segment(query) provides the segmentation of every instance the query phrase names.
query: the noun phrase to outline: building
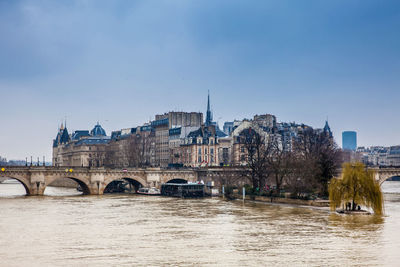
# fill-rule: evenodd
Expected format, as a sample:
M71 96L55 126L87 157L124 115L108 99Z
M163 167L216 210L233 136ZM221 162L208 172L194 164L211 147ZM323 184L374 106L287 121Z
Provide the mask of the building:
M170 150L169 164L172 166L178 166L183 165L182 153L181 146L185 144L185 140L187 140L189 134L194 131L198 129L200 127L189 126L185 126L187 127L180 127L174 128L169 130L169 152Z
M264 128L268 128L273 129L271 128L276 127L276 117L273 115L269 114L266 114L262 115L256 115L253 117L253 121L259 125L259 126Z
M370 147L358 147L355 153L357 161L361 161L365 164L371 166L380 166L385 167L396 166L400 166L400 146L393 146L389 147L379 146L372 146Z
M170 149L169 138L170 130L175 128L184 127L201 127L203 120L203 114L198 112L169 112L164 114L155 116L155 120L151 122L151 125L154 129L155 133L155 166L166 167L171 162L170 157L171 153Z
M203 125L195 131L190 132L182 145L180 146L179 153L181 156L181 163L185 166L195 167L206 166L219 166L219 155L218 151L219 147L218 145L219 137L217 132L216 125Z
M225 122L223 127L223 131L226 135L230 135L232 131L234 126L234 122Z
M245 143L245 138L248 133L252 131L261 136L265 142L267 138L268 133L261 128L255 121L251 120L243 120L239 126L235 127L231 134L231 145L230 165L247 165L247 153Z
M53 166L81 166L85 167L90 166L103 166L104 164L106 153L106 145L110 142L111 138L107 136L105 131L98 122L91 131L83 130L76 131L71 135L68 134L67 127L62 125L61 126L56 137L53 141L53 158L52 162Z
M149 167L155 165L155 134L153 129L150 124L143 124L145 125L134 128L127 128L112 132L111 136L111 140L106 149L106 155L105 166L114 167Z
M342 134L342 146L343 150L347 150L356 151L357 147L357 133L354 131L343 131Z
M203 166L220 166L220 155L223 155L223 150L220 150L219 141L226 137L227 135L219 129L217 123L213 121L213 115L210 106L210 97L208 93L207 104L206 119L204 124L194 129L186 127L184 133L183 131L184 127L170 130L170 147L174 149L171 154L171 162L174 164L180 164L186 166L196 167ZM227 162L229 157L225 157L225 162ZM227 142L224 143L226 147Z
M199 112L170 112L155 116L155 120L138 127L126 128L112 132L111 136L107 136L105 131L98 122L92 130L79 130L69 134L67 128L61 125L56 137L53 141L53 166L95 166L118 167L172 167L189 166L193 167L206 166L218 166L243 165L247 164L246 137L250 133L257 133L267 143L273 140L275 145L283 151L292 151L296 140L309 130L332 137L333 136L327 120L323 129L315 129L303 124L280 122L278 123L275 116L270 114L255 115L253 119L235 120L224 124L224 133L220 130L217 123L213 121L210 102L210 96L208 93L207 102L206 119L203 125L203 114ZM393 163L397 159L393 156Z
M390 166L399 167L400 165L400 146L391 146L388 151L387 158L387 165Z
M273 142L277 148L283 151L292 151L294 148L295 142L299 140L304 133L311 131L317 134L323 134L327 136L333 141L333 136L328 123L326 121L324 129L314 129L308 125L282 122L278 123L274 115L267 114L265 115L258 115L254 116L253 120L244 120L239 124L235 125L231 134L231 148L230 165L243 165L247 164L247 159L246 138L251 132L255 133L261 137L264 143L269 143Z

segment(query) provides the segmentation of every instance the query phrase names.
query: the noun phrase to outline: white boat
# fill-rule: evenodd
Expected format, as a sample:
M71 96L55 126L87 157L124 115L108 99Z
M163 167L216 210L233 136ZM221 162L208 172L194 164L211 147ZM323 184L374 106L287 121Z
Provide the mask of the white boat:
M137 194L148 195L159 195L161 194L159 189L155 188L156 187L148 188L143 187L138 190L137 189Z

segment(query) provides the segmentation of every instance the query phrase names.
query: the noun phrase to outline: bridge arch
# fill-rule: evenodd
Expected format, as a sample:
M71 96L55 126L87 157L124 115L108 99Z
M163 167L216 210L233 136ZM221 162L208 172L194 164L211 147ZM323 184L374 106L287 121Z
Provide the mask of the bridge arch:
M393 178L398 177L396 178L400 179L400 173L398 174L389 174L380 176L379 180L379 184L381 185L386 181Z
M70 179L76 182L80 187L84 195L89 195L93 193L92 191L91 193L90 187L88 183L88 181L84 181L83 179L75 178L77 177L67 176L64 176L60 177L52 177L46 180L46 181L43 192L44 192L45 188L53 183L54 181L62 179Z
M24 178L23 177L11 176L1 176L9 179L12 179L16 180L22 184L26 192L26 195L32 195L33 192L32 192L29 181L28 181Z
M143 179L139 177L134 177L123 176L119 177L110 177L105 179L102 186L98 189L100 189L100 194L104 194L107 188L112 182L117 181L122 179L127 181L135 187L135 191L139 189L139 188L147 185L146 181Z

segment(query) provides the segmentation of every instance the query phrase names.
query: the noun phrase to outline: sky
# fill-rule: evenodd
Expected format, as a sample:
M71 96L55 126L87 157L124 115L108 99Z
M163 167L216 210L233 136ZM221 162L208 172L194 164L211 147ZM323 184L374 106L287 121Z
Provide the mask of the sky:
M64 1L42 0L0 0L0 156L10 159L24 159L29 156L51 159L52 142L62 121L67 120L68 131L90 129L99 121L109 135L112 130L137 126L154 119L155 115L170 111L206 111L207 93L209 89L214 117L221 127L224 122L236 119L251 118L256 114L275 114L278 121L305 123L316 128L322 128L327 118L336 140L341 146L341 132L345 130L357 130L358 146L385 145L400 145L400 1L339 0L333 1L309 0L305 1L199 0L76 0Z

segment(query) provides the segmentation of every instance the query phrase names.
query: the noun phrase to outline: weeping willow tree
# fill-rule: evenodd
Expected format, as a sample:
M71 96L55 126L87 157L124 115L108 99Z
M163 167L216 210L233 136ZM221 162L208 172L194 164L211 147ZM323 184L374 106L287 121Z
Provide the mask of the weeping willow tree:
M383 214L383 196L378 182L374 178L374 172L366 169L364 164L360 163L347 163L343 165L343 174L341 179L333 178L330 183L329 188L329 194L331 210L335 210L344 204L351 203L351 209L356 210L356 205L363 205L369 208L372 208L375 214Z

